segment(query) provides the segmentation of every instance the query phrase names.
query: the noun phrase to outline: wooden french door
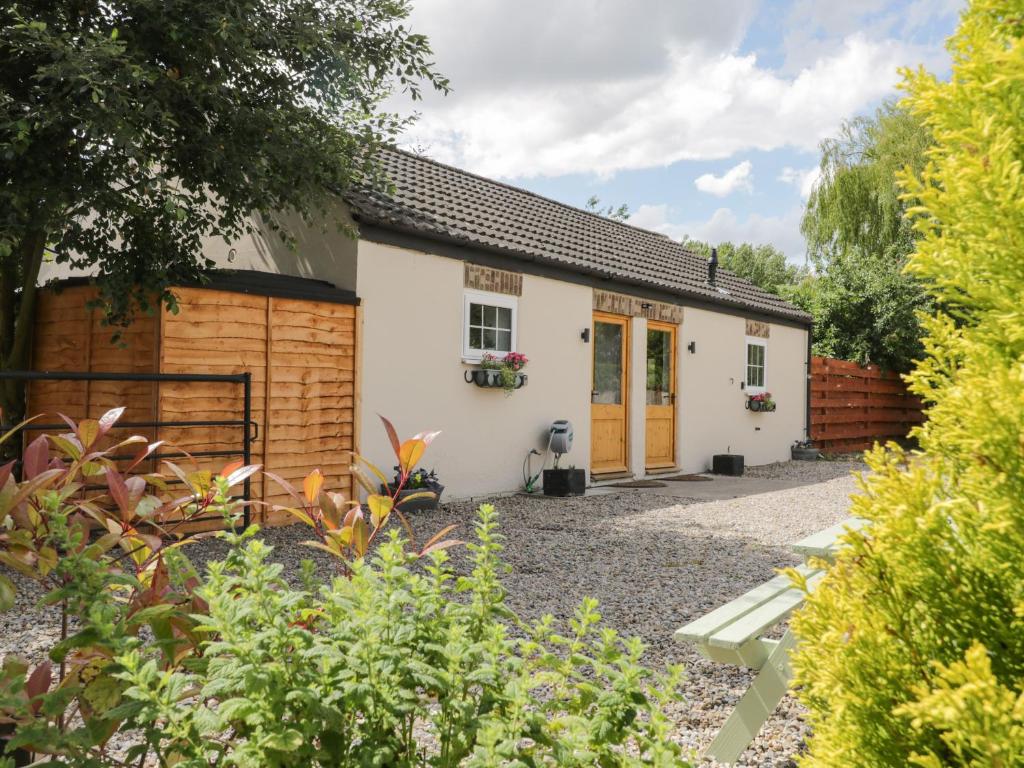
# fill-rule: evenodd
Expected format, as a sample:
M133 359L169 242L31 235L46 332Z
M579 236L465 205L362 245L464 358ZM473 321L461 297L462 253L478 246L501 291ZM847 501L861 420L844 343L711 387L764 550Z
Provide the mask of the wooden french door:
M647 325L646 378L646 469L666 468L675 466L676 363L676 326L659 322L649 321Z
M627 389L629 350L629 317L594 312L593 320L592 427L591 472L597 474L627 471L627 422L628 394Z

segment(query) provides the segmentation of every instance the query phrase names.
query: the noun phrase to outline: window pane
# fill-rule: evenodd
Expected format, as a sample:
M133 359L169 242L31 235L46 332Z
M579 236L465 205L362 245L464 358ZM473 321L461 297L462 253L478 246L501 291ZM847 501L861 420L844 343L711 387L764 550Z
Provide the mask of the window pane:
M492 350L496 350L496 332L492 329L483 329L483 349Z
M511 331L499 330L497 333L497 343L495 349L498 351L507 352L511 351Z
M663 330L648 330L647 335L647 405L671 405L671 333Z
M482 325L482 305L474 303L470 303L470 325L474 325L478 326Z
M483 308L483 320L484 318L483 326L492 328L496 326L496 308L492 306L485 306Z
M512 312L510 308L501 307L496 311L498 312L497 319L497 328L504 330L511 330L512 326Z
M754 364L754 351L755 347L751 344L747 344L747 362L748 366Z
M482 333L480 328L470 328L469 333L469 347L472 349L482 349Z
M592 402L598 404L622 404L622 376L623 326L619 324L599 322L595 322L594 331L594 391L592 395Z

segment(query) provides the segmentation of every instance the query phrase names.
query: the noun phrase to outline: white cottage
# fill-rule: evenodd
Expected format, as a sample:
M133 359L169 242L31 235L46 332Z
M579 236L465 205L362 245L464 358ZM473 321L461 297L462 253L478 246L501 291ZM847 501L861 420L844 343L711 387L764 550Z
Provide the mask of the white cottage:
M228 247L210 242L206 251L226 271L251 275L249 281L220 281L221 286L257 285L270 313L278 282L295 298L306 283L314 293L329 284L357 302L355 344L346 340L355 358L349 428L353 448L388 467L390 450L375 414L386 414L403 434L442 429L427 457L454 498L517 490L523 483L523 462L530 450L546 451L551 422L567 418L574 426L576 443L561 465L588 469L591 480L707 470L715 453L743 454L748 466L788 459L791 443L807 436L810 317L789 303L723 270L712 276L705 260L663 235L609 219L403 151L387 150L381 155L393 191L349 194L343 207L360 233L355 241L339 233L300 232L297 250L284 249L271 234L257 235ZM512 350L528 357L528 384L510 395L466 381L486 353L502 356ZM747 407L750 396L769 391L778 405L774 412L756 412ZM272 435L273 402L267 399L265 429ZM250 369L245 350L238 350L237 370Z
M453 496L475 496L520 488L524 458L531 449L545 451L550 423L567 418L575 427L575 446L562 462L587 469L592 479L647 476L664 471L707 471L714 453L742 454L753 465L788 459L791 444L807 435L810 316L785 301L723 270L710 281L707 262L665 236L600 216L409 153L387 150L382 158L394 191L350 196L348 204L360 234L356 243L338 242L315 256L267 259L266 248L236 249L232 268L279 269L298 276L349 281L337 287L355 291L361 306L362 341L357 362L360 451L385 463L390 452L375 414L386 414L403 433L441 429L428 458ZM465 380L487 351L500 356L512 350L527 355L528 384L506 398L501 390L480 388ZM749 396L770 390L778 408L773 412L755 412L746 407Z

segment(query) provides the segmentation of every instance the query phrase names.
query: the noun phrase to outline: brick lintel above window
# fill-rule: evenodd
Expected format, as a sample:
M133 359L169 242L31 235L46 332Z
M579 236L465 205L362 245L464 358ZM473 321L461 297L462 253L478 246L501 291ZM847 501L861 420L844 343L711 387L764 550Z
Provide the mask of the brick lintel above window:
M520 297L522 293L522 274L473 264L468 263L464 264L464 284L465 288L492 293L496 293Z

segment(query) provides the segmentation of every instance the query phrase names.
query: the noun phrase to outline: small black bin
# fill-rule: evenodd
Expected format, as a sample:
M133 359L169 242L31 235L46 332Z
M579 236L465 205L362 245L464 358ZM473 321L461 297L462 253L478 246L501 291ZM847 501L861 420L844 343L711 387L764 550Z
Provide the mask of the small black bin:
M549 496L584 496L586 483L585 471L581 469L551 469L543 471L543 494Z
M744 471L744 456L732 454L721 454L713 456L712 472L716 474L734 476L742 476Z

